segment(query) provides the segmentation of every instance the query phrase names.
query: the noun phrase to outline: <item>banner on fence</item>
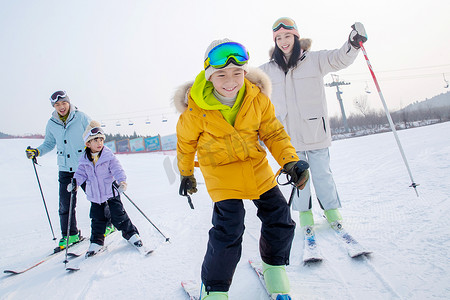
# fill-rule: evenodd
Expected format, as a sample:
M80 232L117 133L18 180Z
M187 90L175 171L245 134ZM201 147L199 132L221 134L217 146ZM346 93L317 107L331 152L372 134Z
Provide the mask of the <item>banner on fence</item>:
M130 145L130 148L131 152L138 152L145 151L144 142L143 136L138 138L132 139L129 141Z
M174 134L170 135L161 137L161 150L176 150L177 140L176 134Z
M116 141L117 152L120 153L126 152L130 152L130 146L129 141L127 138L126 140Z
M158 135L159 136L149 137L144 139L146 152L147 151L157 151L161 150L160 136Z
M103 144L108 147L113 153L116 153L117 152L116 145L116 141L114 140L112 141L110 141Z

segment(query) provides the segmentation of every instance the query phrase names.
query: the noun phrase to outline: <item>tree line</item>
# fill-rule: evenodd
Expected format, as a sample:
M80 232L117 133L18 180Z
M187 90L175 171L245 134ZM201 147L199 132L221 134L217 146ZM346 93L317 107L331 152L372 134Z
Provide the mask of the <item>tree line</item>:
M352 136L358 136L381 132L390 131L389 123L385 111L381 109L375 110L370 108L367 101L367 97L361 96L353 100L353 104L357 111L356 113L352 113L347 119L349 133L345 127L342 117L334 116L330 118L330 126L333 139L337 139ZM408 107L395 112L390 113L393 121L397 129L404 129L432 124L450 121L450 105L437 107L429 105L415 108Z

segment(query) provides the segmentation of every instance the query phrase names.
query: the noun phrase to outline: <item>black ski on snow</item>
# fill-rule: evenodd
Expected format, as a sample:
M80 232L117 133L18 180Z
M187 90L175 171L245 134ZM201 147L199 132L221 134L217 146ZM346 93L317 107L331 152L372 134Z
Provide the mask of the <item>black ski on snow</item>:
M59 248L61 247L58 247L54 249L53 253L50 254L45 257L32 265L24 269L19 270L7 269L3 271L4 273L14 275L21 274L26 272L38 266L57 255L64 252L65 248L61 249ZM72 252L68 252L68 258L74 258L79 256L82 254L77 254ZM69 248L82 242L82 241L86 238L82 237L79 242L74 243L70 245L69 245L68 249Z
M98 254L107 250L108 245L104 245L104 246L100 248L97 252L85 252L85 253L84 257L81 257L77 260L72 261L66 264L66 270L71 272L78 271L81 269L81 265L85 263L88 259L97 255ZM138 247L134 245L130 245L134 248L143 256L145 257L154 252L154 249L151 249L144 246Z
M70 262L66 264L66 270L70 272L73 272L78 271L81 269L81 265L85 263L86 260L95 256L100 253L105 251L107 248L107 246L103 246L96 252L86 252L84 253L85 255L81 257L77 260L70 261Z

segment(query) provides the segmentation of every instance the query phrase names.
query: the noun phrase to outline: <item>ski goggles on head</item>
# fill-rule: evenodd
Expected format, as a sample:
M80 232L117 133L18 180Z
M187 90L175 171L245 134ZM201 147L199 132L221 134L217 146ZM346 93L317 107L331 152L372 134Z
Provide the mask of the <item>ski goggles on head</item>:
M67 97L67 93L64 91L58 91L54 93L53 93L50 98L51 103L54 104L59 100L63 98Z
M95 127L91 129L84 139L84 142L86 142L89 138L90 137L102 134L103 136L104 134L104 132L102 128L98 127Z
M285 17L277 20L275 22L272 27L273 31L275 32L279 30L282 27L289 30L289 29L293 29L298 30L296 24L294 20L293 20L289 18Z
M249 54L246 48L242 45L238 43L234 42L227 42L214 47L208 54L208 56L204 62L204 68L205 70L211 66L216 69L222 68L226 66L231 62L241 66L248 62L249 58Z

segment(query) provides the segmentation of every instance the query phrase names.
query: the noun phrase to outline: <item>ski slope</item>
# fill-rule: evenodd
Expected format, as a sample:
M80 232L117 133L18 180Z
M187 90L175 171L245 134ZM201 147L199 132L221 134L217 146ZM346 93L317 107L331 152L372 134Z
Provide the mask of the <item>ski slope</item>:
M392 133L386 133L336 141L331 148L332 167L343 207L341 211L345 226L354 237L373 252L372 256L351 259L322 216L317 202L312 203L316 225L316 239L325 259L321 263L305 266L302 262L303 240L301 230L297 227L291 254L291 264L287 267L293 299L450 299L450 122L429 126L399 131L398 134L418 187L419 198L409 186L411 182ZM192 279L199 280L202 260L205 253L212 208L200 171L196 170L200 191L192 196L195 209L190 209L185 198L178 196L179 179L173 168L175 156L145 153L118 156L128 176L128 195L166 236L170 238L169 244L126 198L122 197L125 208L138 229L145 244L157 247L154 253L144 258L118 234L108 237L108 249L83 265L80 271L69 274L63 266L64 253L23 274L15 275L0 274L0 299L187 299L180 285L181 280ZM32 164L25 156L26 145L38 146L42 140L0 140L0 269L26 267L42 258L57 245L52 236ZM250 201L244 201L247 211L242 258L238 265L230 291L230 299L268 299L258 279L247 262L249 258L257 258L260 222L256 215L256 209ZM38 159L37 168L56 237L60 239L58 214L56 154L52 152ZM88 237L90 233L89 204L81 190L78 194L77 217L82 234ZM81 252L89 246L87 242L73 249ZM276 163L270 158L274 171L278 170ZM293 219L298 222L298 212L293 212ZM282 188L285 195L289 195L289 188Z

